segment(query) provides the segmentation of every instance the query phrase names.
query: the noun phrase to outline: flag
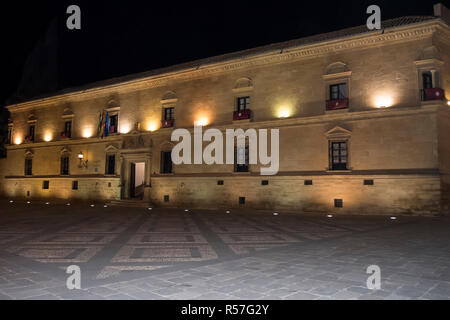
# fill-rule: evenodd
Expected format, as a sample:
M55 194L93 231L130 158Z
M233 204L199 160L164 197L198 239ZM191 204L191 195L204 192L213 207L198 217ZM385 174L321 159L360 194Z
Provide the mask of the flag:
M109 116L107 112L106 116L104 128L104 135L106 138L109 134Z

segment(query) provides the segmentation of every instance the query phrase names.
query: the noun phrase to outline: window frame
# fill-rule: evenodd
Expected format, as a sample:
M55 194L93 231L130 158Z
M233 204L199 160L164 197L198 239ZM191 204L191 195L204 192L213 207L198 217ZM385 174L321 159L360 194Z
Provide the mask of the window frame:
M251 102L251 97L249 96L240 96L236 98L236 111L239 111L250 110ZM241 106L243 106L242 110L241 107ZM241 103L243 100L243 104Z
M329 170L334 171L345 171L349 170L349 141L347 140L333 140L329 141ZM338 151L338 162L336 163L334 162L335 158L335 151ZM334 145L338 145L339 147L335 150ZM340 154L345 150L345 155ZM345 156L345 162L341 159ZM345 149L344 149L340 146L345 145Z
M346 82L340 82L338 83L331 83L329 86L329 95L330 99L328 100L334 100L347 99L348 97L348 86ZM332 89L337 88L337 91L335 92L337 95L337 97L334 97L333 94L334 93ZM340 88L343 87L344 87L344 93L342 96Z
M166 106L164 107L163 108L163 121L174 121L175 119L175 107L173 106Z
M160 172L162 174L172 174L173 172L173 164L171 156L171 151L161 151L161 155ZM168 167L165 166L167 165Z
M243 173L250 172L249 153L249 147L247 144L245 147L245 164L238 164L238 148L236 145L234 152L234 172L237 173Z
M116 175L116 164L117 166L116 157L117 155L114 153L108 153L106 154L105 165L105 175ZM113 156L114 160L113 166L112 166L110 160ZM111 171L111 167L112 167L112 169Z
M71 175L70 174L70 156L68 155L62 155L60 159L60 175L65 176Z
M32 176L33 174L33 158L31 157L27 157L25 158L24 169L24 175L27 176Z

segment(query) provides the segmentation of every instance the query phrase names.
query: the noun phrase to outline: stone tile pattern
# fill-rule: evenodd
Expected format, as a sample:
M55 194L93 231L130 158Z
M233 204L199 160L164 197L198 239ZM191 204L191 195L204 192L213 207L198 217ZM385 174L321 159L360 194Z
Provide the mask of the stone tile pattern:
M114 208L89 210L85 208L72 208L68 210L56 205L44 210L31 212L26 206L2 204L0 218L0 299L106 299L111 300L134 299L219 299L228 300L251 299L261 300L282 299L294 300L317 299L450 299L450 251L449 218L400 217L395 221L382 217L335 217L331 219L325 215L285 214L275 217L263 212L238 212L224 213L208 211L185 212L181 210L158 209L149 214L143 209L125 209ZM65 268L74 262L82 268L82 290L67 290ZM381 266L381 290L368 290L366 268L373 264Z

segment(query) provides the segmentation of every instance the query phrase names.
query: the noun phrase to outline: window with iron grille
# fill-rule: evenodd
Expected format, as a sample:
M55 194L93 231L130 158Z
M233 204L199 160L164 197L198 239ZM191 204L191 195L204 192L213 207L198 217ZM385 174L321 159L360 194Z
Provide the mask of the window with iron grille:
M237 98L237 111L247 110L250 109L250 97L241 97Z
M344 99L347 98L347 91L346 87L347 87L346 83L339 83L341 84L336 84L330 85L330 100Z
M347 170L348 156L348 146L347 141L331 141L330 144L330 169L333 170Z
M168 108L164 108L163 116L163 120L168 121L174 120L174 107L170 107Z
M67 138L71 138L72 126L72 121L65 121L64 128L64 133Z
M115 154L108 154L106 158L106 174L109 175L114 175L115 173Z
M62 157L61 158L61 163L60 174L63 175L69 175L69 156L64 156Z
M235 147L235 172L248 172L249 170L249 147L247 146L245 147Z
M46 190L50 189L49 188L49 181L43 181L43 187L42 188Z
M32 174L32 160L31 158L27 158L26 160L25 158L25 175L27 176L31 176Z
M168 152L162 152L161 155L161 173L165 174L172 173L172 162L171 153L170 151Z
M78 190L78 181L73 181L72 184L72 190Z

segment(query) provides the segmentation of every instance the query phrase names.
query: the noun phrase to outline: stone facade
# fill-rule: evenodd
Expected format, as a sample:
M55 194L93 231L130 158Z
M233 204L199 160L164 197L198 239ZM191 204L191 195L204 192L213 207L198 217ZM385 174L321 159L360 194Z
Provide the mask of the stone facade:
M420 18L408 23L395 23L381 31L369 32L365 31L298 44L289 42L281 45L282 50L264 48L198 62L64 93L50 97L9 106L14 134L5 159L0 161L1 193L8 198L49 198L91 200L118 200L131 198L132 163L145 163L145 178L143 200L162 206L187 206L191 208L226 208L247 207L260 209L328 212L389 214L394 213L435 214L448 212L450 199L450 107L447 101L450 90L450 27L442 18ZM175 165L171 173L161 174L161 151L170 151L174 144L170 141L173 128L185 128L192 130L196 121L204 122L205 128L280 129L280 170L276 176L260 176L260 165L249 165L249 172L234 172L234 165ZM346 170L330 170L329 141L346 141L349 153ZM326 106L330 96L330 84L346 83L348 108L328 111ZM119 115L118 133L102 138L97 136L99 115L105 111ZM434 87L446 91L447 99L422 101L423 72L432 74ZM250 97L251 120L233 121L237 97ZM160 128L164 107L175 107L175 126L170 128ZM60 163L62 155L69 156L69 175L61 175ZM67 120L72 122L72 138L59 137ZM107 155L115 155L115 171L107 175ZM35 142L25 142L30 124L35 126ZM25 158L32 159L32 176L24 175ZM343 207L336 206L335 199L342 199ZM49 189L43 189L43 181L49 181ZM72 190L74 180L78 182L78 190ZM82 164L78 158L80 152L84 156ZM245 204L238 202L245 196Z

